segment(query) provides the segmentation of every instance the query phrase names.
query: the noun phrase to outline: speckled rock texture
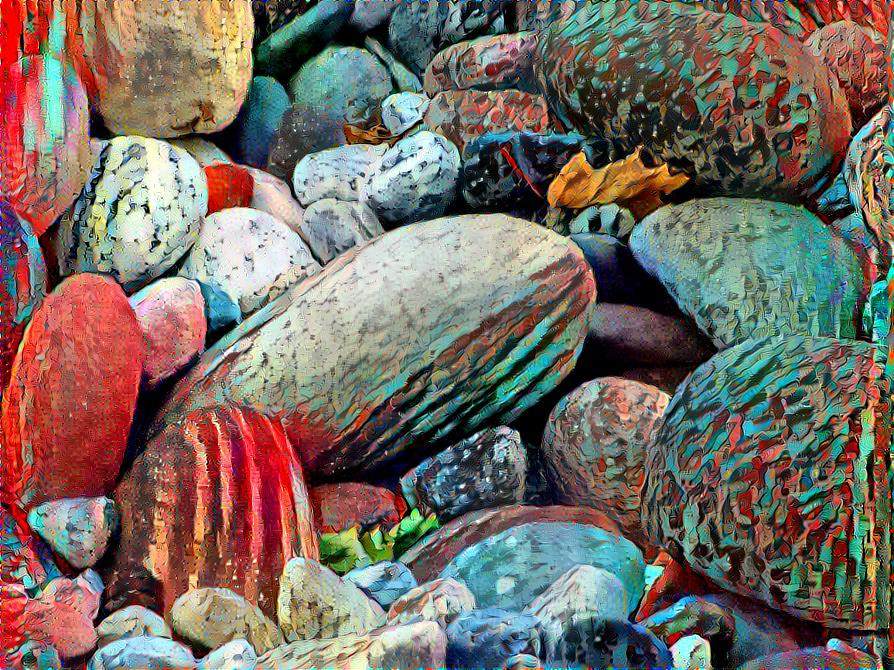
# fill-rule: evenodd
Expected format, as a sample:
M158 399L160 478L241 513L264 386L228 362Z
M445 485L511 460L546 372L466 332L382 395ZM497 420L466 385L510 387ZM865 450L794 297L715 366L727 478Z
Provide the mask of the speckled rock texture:
M410 570L401 562L382 561L368 566L355 568L346 574L343 579L354 584L369 597L385 608L389 607L393 602L418 585L416 580Z
M100 112L107 127L115 134L139 134L161 138L221 130L233 121L243 103L251 80L254 25L251 0L170 0L160 9L154 0L135 0L125 3L108 0L85 0L78 4L78 31L82 40L88 71L87 89L92 103Z
M554 23L541 36L534 62L541 88L562 125L588 135L599 134L630 153L641 145L657 164L667 163L692 175L695 190L709 195L764 196L783 199L808 195L823 178L832 174L843 157L852 127L847 101L835 76L798 41L768 24L752 23L733 15L705 11L702 7L656 0L638 1L586 2L567 20Z
M284 637L277 625L243 597L228 589L205 587L191 590L181 596L174 602L170 616L174 630L180 638L188 641L203 649L210 650L237 639L245 639L257 653L264 653L285 643Z
M527 457L519 432L504 426L479 432L422 462L401 479L403 494L411 507L417 507L427 513L434 512L440 520L446 521L471 511L522 502L524 498Z
M198 239L186 257L180 270L182 276L215 286L237 301L244 316L252 313L276 298L302 280L319 272L320 267L299 235L281 221L266 213L248 208L233 208L213 214L203 221Z
M668 395L653 386L615 377L606 377L589 382L579 387L563 398L552 411L545 428L541 447L545 462L548 480L558 502L569 505L592 506L616 521L627 538L642 541L643 533L640 512L641 503L640 492L645 475L644 468L646 449L661 419L670 399Z
M343 580L328 568L314 561L303 558L296 558L289 561L282 574L277 604L277 614L280 627L287 641L336 638L348 634L365 634L385 623L385 613L378 604L370 599L352 583Z
M287 182L259 169L249 168L254 181L253 193L250 208L268 213L283 222L293 231L299 232L304 212L300 205L293 196L291 188Z
M318 557L318 548L301 467L280 423L250 410L225 406L178 416L166 429L149 441L113 494L121 515L121 540L106 571L108 607L112 609L130 604L141 604L162 612L169 612L176 598L194 587L219 587L232 589L270 616L274 615L280 574L287 561L297 556Z
M494 89L498 90L515 89L533 93L537 90L533 75L533 57L537 40L537 32L530 31L519 33L488 36L462 42L446 48L435 56L425 70L424 87L427 94L432 95L444 90L485 89Z
M683 312L691 316L719 349L750 339L775 335L796 334L856 338L861 309L862 271L855 252L816 217L800 207L760 200L716 198L665 207L648 216L633 231L629 246L640 265L662 282Z
M198 163L183 150L156 139L133 136L114 137L102 148L89 179L70 212L64 216L56 238L56 249L60 273L64 276L78 272L98 272L110 274L129 291L138 289L168 270L196 241L202 217L207 213L208 197L207 184Z
M150 668L170 670L190 670L196 666L196 662L188 648L183 645L168 638L143 636L123 639L111 643L98 650L90 660L86 670L124 670Z
M197 666L201 670L256 670L258 657L251 644L244 639L236 639L221 646L206 655Z
M389 624L403 624L421 621L433 621L444 629L460 614L474 610L476 606L475 597L463 583L453 579L436 579L413 588L392 603L387 614Z
M301 204L306 207L319 200L334 198L343 201L358 201L360 190L371 173L374 165L378 163L389 148L386 144L378 145L357 144L345 145L309 154L299 161L292 176L292 183L296 197Z
M487 667L502 668L510 658L518 654L527 653L537 656L540 648L539 634L536 629L539 620L529 614L519 613L493 608L462 613L455 618L447 628L447 666L460 668Z
M359 202L345 202L333 199L317 200L305 210L298 232L307 243L316 258L324 265L346 251L381 235L385 232L375 213L367 204Z
M404 452L414 451L416 460L473 432L482 422L509 422L555 386L571 370L583 340L587 310L596 292L589 269L574 243L526 222L500 215L451 217L399 229L345 254L235 330L209 351L173 393L152 432L164 428L178 407L203 407L229 399L237 403L247 402L259 412L280 416L307 469L318 476L347 475L385 466L399 468ZM421 341L415 333L431 334Z
M873 357L879 354L871 344L815 337L793 336L749 341L720 353L694 372L675 394L648 452L642 514L651 538L724 588L765 602L774 607L831 627L870 630L886 629L889 624L891 495L888 468L891 437L889 384Z
M113 502L104 496L95 498L72 498L50 501L33 507L28 514L28 525L50 545L55 553L62 557L72 567L80 569L94 566L106 551L113 533L118 529L118 514Z
M135 605L122 608L114 612L100 622L96 629L98 637L97 646L101 647L120 639L145 636L173 638L171 629L161 616L141 606Z
M392 526L400 521L407 509L406 504L400 496L385 488L361 482L340 482L319 485L310 489L310 499L317 528L321 532L338 532L355 526L364 529L377 525Z

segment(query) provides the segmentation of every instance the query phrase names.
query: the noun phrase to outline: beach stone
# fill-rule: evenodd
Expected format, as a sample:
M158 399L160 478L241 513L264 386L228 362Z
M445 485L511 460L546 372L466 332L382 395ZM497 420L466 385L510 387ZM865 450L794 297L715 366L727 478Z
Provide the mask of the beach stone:
M403 92L421 93L423 89L422 83L418 77L379 42L368 35L364 38L364 47L378 58L387 68L392 80L395 90Z
M219 334L224 330L231 328L242 321L242 313L238 303L223 290L210 284L196 281L201 290L205 306L205 316L208 326L206 341Z
M68 564L75 568L81 569L91 567L102 557L118 524L118 515L114 504L109 498L100 497L96 498L75 498L50 501L33 507L28 514L28 526L46 540L56 553L64 558Z
M170 138L165 141L170 145L186 151L203 169L211 165L219 163L232 164L233 160L230 156L214 143L202 136L196 135L189 135L181 137Z
M807 197L841 163L852 129L848 104L835 76L800 41L765 23L752 23L732 14L709 12L699 6L652 1L582 3L570 18L553 23L541 34L534 62L540 88L562 126L589 136L598 135L615 144L627 156L641 146L655 163L681 167L693 180L687 187L694 193L787 200ZM716 76L702 77L707 68Z
M683 670L711 670L711 648L707 640L697 635L690 635L681 638L669 648L673 659L673 667Z
M665 286L685 314L689 315L719 349L768 335L803 334L849 338L856 338L863 273L854 251L815 216L796 206L749 199L714 198L665 207L645 218L631 234L630 247L636 260ZM706 266L713 267L708 280L703 270ZM815 257L826 259L821 265L814 262ZM792 273L794 267L803 268L802 272ZM727 252L732 248L739 250L734 255Z
M25 509L45 501L62 498L103 496L111 491L121 466L134 413L145 356L145 345L135 316L121 288L111 279L91 274L81 274L63 281L34 313L20 345L8 388L2 397L2 425L3 503Z
M432 219L443 215L455 198L459 179L460 157L458 150L451 142L440 135L425 130L400 140L383 155L372 167L368 178L361 188L361 199L367 201L378 217L392 224L401 225Z
M13 667L20 667L24 670L62 670L63 666L62 661L57 650L53 647L42 643L29 640L20 647L11 655L0 657L4 663L11 663Z
M298 285L252 322L250 332L244 331L248 321L213 348L173 392L157 423L164 427L179 407L202 407L226 401L249 404L258 412L280 416L307 469L319 477L354 474L389 468L399 473L420 459L474 432L483 422L508 423L555 386L570 371L583 340L587 310L595 292L588 266L574 244L527 222L500 215L445 218L393 231L341 256L313 278ZM417 380L433 371L438 393ZM430 281L435 272L445 281ZM431 333L421 341L415 333Z
M268 213L283 222L292 230L300 234L300 226L305 212L292 195L292 190L288 183L262 170L254 168L248 168L254 182L252 198L249 208Z
M257 670L303 670L310 667L389 668L445 668L446 656L446 636L442 628L432 622L425 621L406 625L381 628L366 634L346 634L334 639L296 641L272 651L259 658Z
M230 208L247 207L252 200L254 181L251 175L245 167L229 163L214 163L203 167L208 189L208 204L207 211L208 215Z
M174 602L171 614L173 629L179 637L207 650L214 649L233 640L245 639L256 652L263 653L283 644L285 640L277 625L263 614L257 606L251 604L243 597L226 588L205 588L189 590Z
M155 637L172 638L172 631L162 617L142 606L134 605L117 610L104 619L95 629L98 637L97 646L102 647L115 641L128 638L148 636Z
M107 608L114 609L137 603L159 612L169 612L177 598L191 589L205 587L229 588L260 608L268 617L274 615L279 578L288 559L298 556L318 557L319 552L301 466L279 421L268 419L249 409L225 406L183 414L150 439L112 495L121 513L121 539L109 565L103 568L107 583Z
M800 650L773 654L759 658L740 666L738 670L787 670L791 668L808 668L813 667L831 670L860 670L879 667L877 658L872 655L851 648L848 652L819 647L814 647Z
M296 558L287 562L281 578L277 607L277 614L280 627L287 641L338 637L352 633L361 635L385 624L385 614L381 607L369 598L352 583L344 581L328 568L313 560Z
M38 536L30 531L22 514L3 505L0 509L0 549L3 553L3 570L0 574L0 586L12 586L22 596L10 597L10 601L39 593L40 587L50 579L61 575L53 562L49 548L42 542ZM13 632L8 632L3 641L3 648L10 648L15 643ZM7 617L5 609L0 611L5 617L4 621L12 621L12 616ZM0 600L0 609L4 604Z
M533 72L533 59L537 37L537 32L530 31L512 34L490 35L452 45L439 52L426 67L424 78L424 89L427 94L433 95L441 91L474 89L483 90L499 90L516 89L532 93L538 92Z
M300 160L296 166L292 178L292 184L298 201L306 207L317 201L325 199L335 199L343 201L358 201L361 187L371 173L372 169L389 149L387 145L374 145L359 144L342 146L309 154Z
M397 599L418 585L410 570L401 562L382 561L368 566L355 568L346 574L343 579L354 584L370 598L374 600L383 608L387 608Z
M133 309L147 346L147 355L144 367L144 373L149 385L154 386L182 371L200 355L204 349L208 327L205 315L206 306L200 286L197 282L180 277L167 277L155 281L130 297L129 301Z
M602 619L626 619L631 609L623 583L619 578L606 570L588 565L578 565L562 575L524 608L523 613L534 618L543 648L541 653L546 657L554 656L565 627L589 618Z
M476 606L475 597L463 583L453 579L437 579L422 584L410 590L394 601L389 608L387 615L389 624L405 624L420 621L435 621L441 628L445 628L460 614L474 610Z
M620 239L628 238L636 223L634 216L629 210L615 203L604 205L594 205L583 210L569 225L572 235L589 233L600 233Z
M405 91L390 95L383 100L381 106L382 123L392 135L400 135L406 132L421 122L429 103L429 98L422 94Z
M139 289L168 270L190 248L197 238L202 217L207 213L208 193L206 181L198 163L183 150L155 139L132 136L113 137L102 150L89 179L70 212L63 217L55 242L59 271L64 276L79 272L109 273L128 291Z
M307 243L316 258L324 265L339 255L380 235L385 232L374 211L366 203L356 202L345 202L333 199L317 200L306 209L298 232Z
M670 400L667 394L651 386L615 377L605 377L582 385L563 398L552 411L545 428L541 447L546 465L547 478L559 504L593 506L619 523L625 536L640 542L644 536L640 512L640 490L645 476L644 467L646 448L653 436Z
M0 156L0 200L6 201L21 216L25 219L36 236L42 235L73 202L89 177L91 161L89 142L89 114L87 97L75 70L69 62L48 53L42 55L30 55L4 63L4 94L0 103L0 141L5 149Z
M446 521L470 511L521 502L524 498L527 457L519 432L504 426L493 429L486 429L425 460L401 479L403 494L411 507L418 507L425 513L434 512L440 520Z
M767 603L770 607L831 627L876 631L887 627L887 612L878 611L876 595L887 599L890 564L866 563L887 540L890 522L887 504L888 479L872 473L885 471L889 438L872 439L871 434L889 435L888 384L877 361L885 356L869 343L828 338L792 335L748 341L719 353L691 374L675 395L647 451L642 513L647 533L656 544L672 549L672 555L725 589ZM871 529L856 538L848 529L861 519L877 519ZM722 549L714 538L723 537Z
M392 526L400 521L407 509L403 500L388 489L364 483L348 482L341 482L320 485L310 489L310 499L317 528L322 532L337 532L357 526L364 529L380 524Z
M508 659L518 654L527 653L537 656L541 647L536 628L539 622L534 616L494 608L475 610L458 615L447 628L447 666L463 668L482 667L500 668L504 666Z
M672 668L673 659L666 645L645 628L622 619L611 619L589 616L566 624L553 653L546 655L547 668L552 663L576 663L585 668L627 667L632 668Z
M115 641L99 649L90 660L86 670L188 670L196 667L196 662L188 648L170 639L163 637L140 636Z
M4 389L9 382L13 362L26 325L47 293L46 267L42 251L37 237L28 223L17 215L8 202L0 199L0 247L2 251L0 258L0 303L5 317L0 323L0 389Z
M487 133L501 133L513 131L529 131L535 133L546 133L549 129L548 109L546 100L541 96L518 91L468 91L446 91L438 93L433 97L424 117L424 122L429 129L444 136L451 141L461 150L471 141Z
M254 670L257 666L257 654L250 644L245 639L237 639L223 645L206 655L198 665L201 670Z
M465 549L452 559L439 577L463 580L474 595L479 606L521 610L545 590L560 576L576 565L590 565L605 569L619 577L629 597L628 604L632 609L643 593L645 565L640 550L628 540L595 527L574 523L539 523L523 524L506 530Z
M353 11L348 22L350 26L359 32L368 32L388 21L395 8L400 4L400 0L355 0Z
M126 3L110 3L103 0L85 0L77 16L78 29L88 70L87 88L92 104L100 113L107 128L114 134L130 134L161 138L221 130L233 122L246 96L252 72L252 46L254 27L251 0L214 0L198 3L188 0L175 0L168 5L168 11L160 12L152 0L138 0Z
M216 286L237 301L244 316L256 311L285 292L300 281L319 272L320 267L300 237L282 222L267 213L247 208L234 208L213 214L204 220L198 239L184 260L179 275Z
M287 91L275 78L264 76L255 76L251 81L245 102L233 124L225 131L228 146L235 160L240 163L257 168L263 168L267 163L274 136L283 116L292 104Z

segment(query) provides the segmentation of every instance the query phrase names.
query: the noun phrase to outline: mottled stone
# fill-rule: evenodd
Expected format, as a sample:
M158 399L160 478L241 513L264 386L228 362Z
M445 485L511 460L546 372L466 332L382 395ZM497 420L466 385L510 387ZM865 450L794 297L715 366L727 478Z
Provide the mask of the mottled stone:
M8 389L2 396L2 496L4 504L20 504L24 509L51 499L108 495L117 477L126 448L144 363L145 345L134 314L121 288L111 279L90 274L81 274L63 281L34 313L19 348Z
M267 213L247 208L233 208L213 214L204 220L198 239L183 262L179 275L218 287L238 302L244 316L256 311L304 279L317 273L321 268L299 236L282 222Z
M229 147L234 158L240 163L257 168L262 168L266 165L274 136L283 116L289 108L291 104L288 94L282 84L272 77L256 76L251 81L245 102L233 124L226 131Z
M172 638L172 631L168 625L161 616L141 606L135 605L117 610L104 619L95 629L98 637L97 646L102 647L115 641L128 638L147 636L154 637Z
M565 627L586 619L626 619L631 609L624 586L618 577L606 570L588 565L578 565L562 575L557 580L530 602L523 611L535 619L545 657L554 657Z
M352 633L362 635L384 624L385 620L384 611L353 584L343 580L328 568L312 560L297 558L289 561L285 567L281 580L277 606L277 614L280 627L288 641L338 637Z
M205 314L206 307L200 286L197 282L180 277L169 277L157 280L129 298L147 345L147 356L144 365L144 374L150 386L154 386L182 371L200 355L204 349L208 326Z
M673 666L682 670L712 670L711 657L711 648L709 642L700 636L696 635L690 635L681 638L669 648L673 659Z
M351 27L361 32L367 32L388 21L395 8L400 4L400 0L355 0L353 11L348 22Z
M640 510L646 448L662 417L670 399L668 395L654 387L615 377L606 377L584 384L562 399L552 411L544 431L542 446L548 479L558 502L570 505L592 506L618 522L626 537L639 541L643 538Z
M847 652L831 649L814 647L795 651L773 654L759 658L741 666L737 670L789 670L793 668L822 668L826 670L861 670L880 667L878 660L873 656L852 648Z
M446 665L446 636L442 628L432 622L419 622L407 625L381 628L364 635L356 634L346 634L333 639L297 641L269 652L259 659L257 670L304 670L311 667L324 668L334 667L358 669L373 668L440 668Z
M475 597L464 584L454 579L436 579L413 588L392 603L387 614L388 622L394 624L405 624L420 621L432 621L437 623L441 628L445 628L460 614L474 610L476 606Z
M447 628L447 663L449 667L468 668L478 667L493 668L504 667L509 659L518 654L529 653L535 656L539 655L540 643L536 628L538 621L534 616L493 608L476 610L458 615Z
M483 422L509 422L555 386L570 370L582 343L587 311L594 294L593 278L574 243L526 222L501 215L446 218L393 231L341 256L218 343L176 388L159 418L157 429L169 423L177 408L210 406L227 399L281 417L307 469L318 475L349 475L387 467L405 472L410 448L416 460L474 432Z
M417 75L412 72L387 49L381 44L368 35L364 40L364 44L365 48L378 57L387 68L395 88L399 91L421 93L423 89L422 83Z
M203 168L216 163L233 164L232 158L214 143L202 136L196 135L189 135L187 136L168 139L166 143L183 150L187 153Z
M530 31L512 34L504 34L482 37L450 46L438 53L427 66L424 77L424 89L430 96L445 90L465 89L492 90L516 89L532 93L537 92L533 69L533 59L538 33Z
M211 652L202 659L198 666L199 670L256 670L258 658L252 646L244 639L237 639L223 645Z
M585 668L625 667L630 668L673 668L671 654L666 645L645 628L622 619L609 619L597 617L584 617L565 625L553 653L546 655L546 663L576 663Z
M354 584L369 597L385 608L389 607L394 601L418 585L416 580L408 568L401 562L382 561L368 566L355 568L346 574L343 579Z
M93 105L97 108L110 132L117 134L138 134L162 138L194 133L209 133L225 128L234 120L245 98L252 73L252 42L254 27L251 0L171 0L167 11L159 12L154 0L136 0L125 3L111 3L104 0L84 0L77 17L77 35L82 40L88 71L87 87Z
M298 232L307 243L316 258L322 264L326 264L337 256L354 247L385 233L374 211L366 203L356 202L345 202L333 199L317 200L306 209Z
M211 650L235 639L246 639L258 653L263 653L285 643L284 638L277 625L263 614L257 606L251 604L243 597L228 589L207 587L191 590L181 596L174 602L170 616L174 630L179 637L207 650Z
M63 499L51 501L33 507L28 513L28 525L49 543L55 552L64 558L70 566L81 569L93 566L105 552L112 534L117 529L118 515L114 504L108 497Z
M645 218L633 231L629 246L640 265L662 282L684 313L688 314L720 349L749 339L772 335L803 334L856 338L863 271L853 250L810 212L791 205L758 200L716 198L665 207Z
M55 241L59 270L62 276L79 272L98 272L110 274L129 291L140 288L169 269L190 247L197 238L202 217L206 214L208 203L207 185L199 164L183 150L155 139L133 136L114 137L104 147L95 163L89 180L78 197L72 210L64 216Z
M419 507L424 513L434 512L443 522L470 511L521 502L524 498L527 463L526 453L519 432L504 426L479 432L424 461L401 479L401 485L404 495L411 507Z
M196 667L196 662L188 648L168 638L142 636L118 640L99 649L90 660L86 670L188 670Z
M288 183L260 169L248 168L254 180L254 186L250 208L268 213L283 222L292 230L300 233L300 228L304 213L302 208L293 196L292 191Z
M358 145L346 145L309 154L299 161L292 176L292 183L297 200L306 207L317 201L325 199L336 199L342 201L355 201L359 199L360 189L371 173L374 165L378 163L388 149L388 145Z
M382 123L392 135L401 135L421 122L429 103L429 98L421 94L410 92L402 92L388 96L382 101L381 108Z
M400 496L385 488L358 482L341 482L320 485L310 489L310 499L317 528L322 532L336 532L356 526L365 529L380 524L390 527L399 522L406 511L406 505Z
M392 224L400 225L432 219L443 215L456 196L460 167L460 155L455 145L440 135L427 131L421 131L398 141L371 167L369 176L361 188L361 199L367 201L378 217Z

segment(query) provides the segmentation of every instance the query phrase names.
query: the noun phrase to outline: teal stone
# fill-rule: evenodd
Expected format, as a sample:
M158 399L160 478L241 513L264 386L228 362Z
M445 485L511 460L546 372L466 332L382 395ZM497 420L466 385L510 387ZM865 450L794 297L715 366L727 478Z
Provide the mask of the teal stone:
M262 169L266 164L273 138L283 116L291 104L288 94L283 86L275 78L262 76L252 79L246 100L234 124L226 132L232 139L229 147L232 156L237 162Z
M593 526L571 523L538 523L534 522L508 529L465 549L455 557L440 574L439 578L451 578L464 582L475 596L479 608L496 607L512 610L522 610L566 572L578 565L589 565L604 569L619 578L628 596L628 614L634 610L644 591L645 563L641 552L630 540Z

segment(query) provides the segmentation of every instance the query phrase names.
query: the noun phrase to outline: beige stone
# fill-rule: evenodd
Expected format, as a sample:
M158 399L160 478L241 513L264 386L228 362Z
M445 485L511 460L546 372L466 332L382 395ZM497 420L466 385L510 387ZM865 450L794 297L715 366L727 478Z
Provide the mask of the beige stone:
M263 653L284 643L283 635L274 622L265 616L257 606L253 605L243 597L226 588L199 588L187 592L176 600L171 611L171 618L174 630L179 636L205 649L214 649L236 639L246 639L258 653Z

